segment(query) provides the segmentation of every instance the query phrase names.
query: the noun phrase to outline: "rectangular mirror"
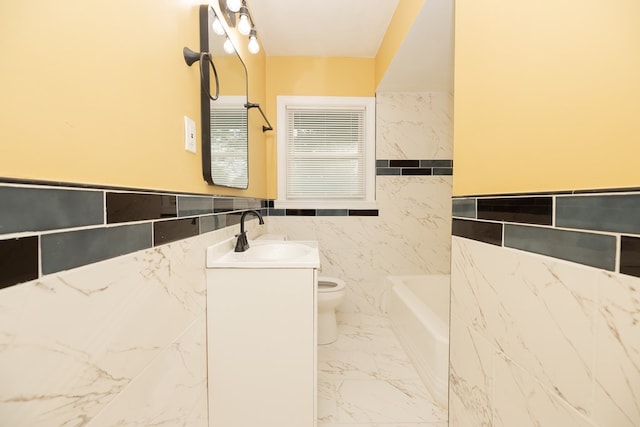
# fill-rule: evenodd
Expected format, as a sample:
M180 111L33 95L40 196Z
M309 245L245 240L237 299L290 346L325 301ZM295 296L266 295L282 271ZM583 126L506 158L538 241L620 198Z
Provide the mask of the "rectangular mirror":
M201 61L202 86L201 95L202 135L202 155L203 175L206 182L213 185L245 189L248 187L248 166L247 89L247 69L221 24L214 27L216 11L210 5L200 5L200 52L210 52L211 61Z

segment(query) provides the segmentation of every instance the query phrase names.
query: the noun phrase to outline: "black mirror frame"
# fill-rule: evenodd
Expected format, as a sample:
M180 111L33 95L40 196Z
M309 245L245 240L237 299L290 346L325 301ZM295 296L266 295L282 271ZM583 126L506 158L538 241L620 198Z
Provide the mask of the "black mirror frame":
M201 102L202 152L202 167L204 180L210 185L214 185L233 188L247 189L249 184L249 133L247 128L247 184L245 187L222 185L214 182L212 174L211 161L211 102L208 88L210 87L210 68L207 63L207 67L202 67L202 72L200 98ZM209 39L209 30L211 27L209 21L209 13L210 5L206 4L199 6L200 44L200 52L210 52ZM235 52L243 66L245 74L245 98L248 104L248 74L246 66L239 55Z

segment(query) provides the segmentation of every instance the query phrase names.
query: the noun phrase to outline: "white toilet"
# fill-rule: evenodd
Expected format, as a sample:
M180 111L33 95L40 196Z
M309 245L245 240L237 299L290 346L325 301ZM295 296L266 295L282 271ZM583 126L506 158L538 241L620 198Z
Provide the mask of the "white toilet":
M337 339L337 324L335 312L336 307L343 301L345 294L345 290L346 286L344 281L337 278L320 276L318 279L318 289L317 293L318 307L318 317L317 334L318 344L329 344L333 342Z
M335 312L336 307L342 302L346 293L346 286L344 281L338 278L318 276L317 305L318 316L317 335L318 344L329 344L337 340L337 324ZM256 239L261 240L287 240L286 236L278 234L263 234Z

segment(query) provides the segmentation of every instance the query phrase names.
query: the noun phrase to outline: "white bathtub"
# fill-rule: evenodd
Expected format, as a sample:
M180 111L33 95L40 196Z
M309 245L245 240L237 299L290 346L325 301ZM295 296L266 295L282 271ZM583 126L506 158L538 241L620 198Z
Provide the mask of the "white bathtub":
M391 324L394 331L425 385L439 404L446 405L448 397L449 324L450 275L417 275L415 276L388 276L392 286L388 303L388 311Z

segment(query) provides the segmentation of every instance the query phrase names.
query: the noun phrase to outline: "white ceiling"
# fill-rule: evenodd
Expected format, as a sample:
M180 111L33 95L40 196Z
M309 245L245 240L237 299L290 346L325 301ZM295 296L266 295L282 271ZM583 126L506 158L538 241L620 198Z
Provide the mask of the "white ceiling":
M374 58L399 0L248 0L247 3L254 21L262 47L268 56L325 56ZM377 89L379 91L453 91L453 0L426 0L414 24Z
M376 54L398 2L397 0L248 0L248 5L266 54L272 56L340 56L373 58Z

